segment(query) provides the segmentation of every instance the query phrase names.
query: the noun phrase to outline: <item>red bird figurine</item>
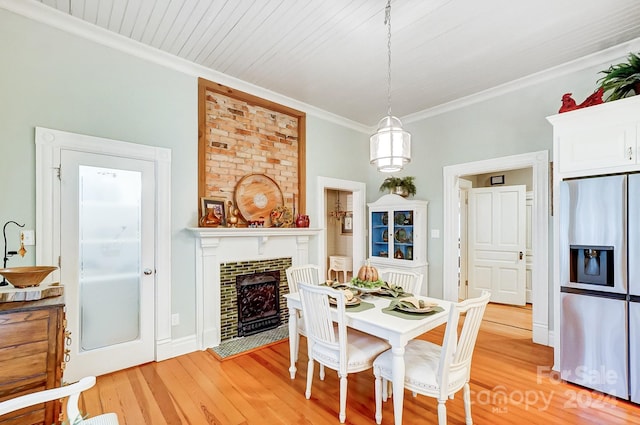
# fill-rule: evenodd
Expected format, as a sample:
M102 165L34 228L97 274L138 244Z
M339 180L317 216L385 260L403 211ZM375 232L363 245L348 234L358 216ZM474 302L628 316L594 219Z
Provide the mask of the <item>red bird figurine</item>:
M580 104L576 104L575 100L571 97L571 93L565 93L562 97L562 104L558 112L561 113L573 110L587 107L603 103L602 97L603 95L603 91L602 87L596 91L589 96Z

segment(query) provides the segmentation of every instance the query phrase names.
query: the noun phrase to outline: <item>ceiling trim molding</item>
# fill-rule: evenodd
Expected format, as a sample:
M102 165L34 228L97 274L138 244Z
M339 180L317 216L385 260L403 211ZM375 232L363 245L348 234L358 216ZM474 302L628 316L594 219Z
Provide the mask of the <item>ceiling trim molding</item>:
M114 49L156 64L197 78L201 77L284 105L336 124L367 134L371 133L371 126L354 121L261 87L186 60L97 26L81 20L38 2L19 0L0 0L0 7L9 11L60 30Z
M81 20L36 1L12 0L0 0L1 8L63 31L182 73L196 78L201 77L305 112L309 115L368 135L375 132L375 126L363 124L289 97L186 60L97 26ZM404 124L415 122L468 106L564 75L598 65L607 64L626 56L630 51L640 50L640 37L615 46L501 85L430 108L400 117Z
M521 78L468 96L427 109L401 117L402 122L406 124L418 121L468 106L536 84L597 65L609 64L613 61L627 56L630 52L640 50L640 38L635 39L577 59Z

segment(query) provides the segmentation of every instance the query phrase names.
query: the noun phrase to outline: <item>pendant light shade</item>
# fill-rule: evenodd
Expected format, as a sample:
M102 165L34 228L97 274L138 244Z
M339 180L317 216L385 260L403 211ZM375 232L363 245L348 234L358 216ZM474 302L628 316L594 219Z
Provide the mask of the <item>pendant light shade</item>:
M388 59L387 78L387 95L388 107L387 116L381 119L378 124L378 128L375 134L370 137L370 163L376 165L379 172L396 172L402 170L405 164L409 163L411 159L411 135L403 129L401 121L396 117L391 114L391 0L388 0L385 10L385 23L388 29L387 34Z
M377 132L370 137L370 163L376 165L379 172L396 172L401 170L411 159L411 134L403 130L401 121L397 117L391 116L387 116L379 121Z

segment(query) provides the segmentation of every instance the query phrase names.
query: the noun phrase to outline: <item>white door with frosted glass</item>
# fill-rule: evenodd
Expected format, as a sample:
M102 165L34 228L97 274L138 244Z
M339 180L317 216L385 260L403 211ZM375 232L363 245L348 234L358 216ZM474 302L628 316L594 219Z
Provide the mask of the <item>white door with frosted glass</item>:
M65 286L67 328L71 333L69 358L64 375L65 381L74 381L88 375L100 375L154 360L155 286L154 258L155 200L154 162L67 150L61 150L61 241L61 280Z
M525 305L526 267L525 251L526 243L526 232L525 185L518 185L495 188L477 188L469 190L469 276L468 297L478 297L483 289L491 292L491 302L518 305Z

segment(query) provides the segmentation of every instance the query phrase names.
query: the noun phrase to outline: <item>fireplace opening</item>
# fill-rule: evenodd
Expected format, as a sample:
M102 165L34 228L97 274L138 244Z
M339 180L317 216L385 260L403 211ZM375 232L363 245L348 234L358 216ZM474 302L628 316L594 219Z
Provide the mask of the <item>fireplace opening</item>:
M281 322L279 296L280 272L277 270L236 276L236 282L238 313L238 336L247 336L278 327Z

